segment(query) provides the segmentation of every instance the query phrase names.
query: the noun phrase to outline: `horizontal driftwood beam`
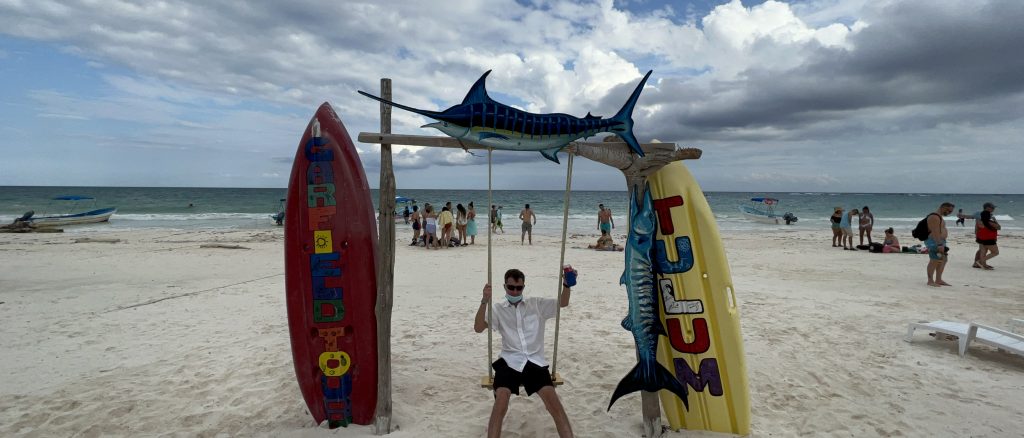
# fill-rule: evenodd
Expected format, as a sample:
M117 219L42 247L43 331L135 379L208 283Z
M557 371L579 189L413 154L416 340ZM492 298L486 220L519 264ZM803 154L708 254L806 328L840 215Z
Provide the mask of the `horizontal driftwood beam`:
M458 139L446 136L431 136L359 132L358 141L362 143L436 147L467 149L476 149L487 150L488 147L477 143ZM689 148L677 149L675 143L645 143L640 145L644 152L675 152L676 159L698 159L701 155L701 149ZM625 142L613 141L603 142L571 142L568 146L569 151L576 152L578 148L585 149L589 147L595 148L626 147Z

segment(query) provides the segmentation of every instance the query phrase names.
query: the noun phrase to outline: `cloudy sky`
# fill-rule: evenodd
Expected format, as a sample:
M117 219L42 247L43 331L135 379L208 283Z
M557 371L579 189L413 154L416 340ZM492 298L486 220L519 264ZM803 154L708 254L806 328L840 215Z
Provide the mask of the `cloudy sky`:
M357 94L355 90L379 91L379 77L392 77L395 101L426 109L442 109L461 101L472 82L489 69L488 88L493 98L532 112L613 115L647 70L654 70L634 113L636 135L642 142L654 139L704 149L704 158L688 164L706 190L772 191L1024 193L1024 2L1017 0L755 0L641 0L611 1L469 0L452 2L327 0L219 2L181 0L151 1L0 0L0 185L285 187L302 130L320 102L331 101L351 133L379 130L378 104ZM398 188L486 188L487 160L458 150L395 147ZM559 189L566 169L529 151L496 153L495 187L505 189ZM573 173L575 189L618 190L625 187L618 171L579 159ZM440 132L418 127L430 120L396 109L393 132L440 136ZM380 148L358 143L371 185L376 186Z

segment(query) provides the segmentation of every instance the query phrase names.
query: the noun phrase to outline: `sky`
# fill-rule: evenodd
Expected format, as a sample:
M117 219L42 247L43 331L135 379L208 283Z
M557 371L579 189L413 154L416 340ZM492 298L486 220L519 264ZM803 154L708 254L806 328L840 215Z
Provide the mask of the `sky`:
M378 95L381 77L392 78L394 101L434 111L459 103L475 80L490 69L486 87L493 98L530 112L613 116L648 69L654 71L636 106L634 133L642 143L655 139L704 150L702 159L686 162L705 191L903 193L1024 193L1024 2L1017 0L796 0L792 1L638 0L613 1L467 0L455 2L320 0L213 2L203 0L109 1L0 0L0 185L227 187L286 187L301 134L320 103L331 102L354 140L359 132L379 132L379 104L356 93L360 89ZM397 188L486 189L488 169L486 155L446 149L395 146L394 159ZM495 152L495 189L564 189L566 167L546 160L537 152ZM577 159L573 171L574 190L625 190L625 183L617 169ZM392 133L444 135L423 125L433 120L395 109ZM380 147L356 143L371 187L379 181Z

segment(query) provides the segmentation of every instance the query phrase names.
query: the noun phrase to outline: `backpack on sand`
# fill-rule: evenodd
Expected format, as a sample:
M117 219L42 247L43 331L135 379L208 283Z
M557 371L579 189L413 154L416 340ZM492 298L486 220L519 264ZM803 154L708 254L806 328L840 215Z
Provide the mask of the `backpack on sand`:
M931 213L920 221L917 225L912 231L912 236L917 239L923 241L928 239L930 233L929 232L927 221L930 216L937 213Z

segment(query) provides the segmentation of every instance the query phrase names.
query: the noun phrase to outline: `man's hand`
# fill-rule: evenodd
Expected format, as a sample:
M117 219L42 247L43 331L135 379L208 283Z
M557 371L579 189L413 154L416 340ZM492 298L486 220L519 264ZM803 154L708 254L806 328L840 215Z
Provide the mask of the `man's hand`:
M482 296L482 302L486 302L490 301L492 294L492 288L490 284L491 283L486 283L483 289Z

